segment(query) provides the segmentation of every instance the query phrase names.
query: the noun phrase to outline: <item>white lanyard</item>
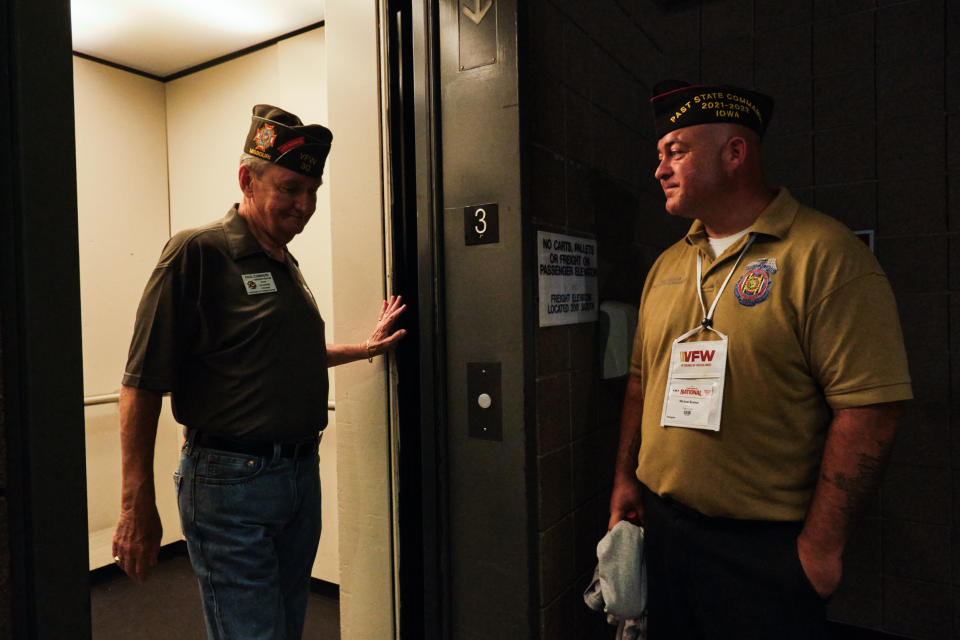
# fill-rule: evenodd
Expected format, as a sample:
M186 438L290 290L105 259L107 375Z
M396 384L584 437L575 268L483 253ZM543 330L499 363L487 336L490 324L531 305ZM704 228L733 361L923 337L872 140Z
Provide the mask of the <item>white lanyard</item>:
M720 424L727 355L728 336L712 328L712 319L719 300L732 276L756 236L751 234L718 291L708 311L704 298L702 284L702 255L697 251L697 292L703 314L700 324L673 341L668 375L661 415L661 426L667 426L718 431ZM722 340L682 344L688 338L703 329L716 333Z
M702 255L698 249L697 256L697 292L703 315L702 320L700 325L692 329L677 339L676 342L681 342L701 329L706 329L714 332L726 339L726 335L712 328L712 319L717 305L722 294L743 257L756 237L752 232L734 264L719 289L708 312L703 295L702 284Z

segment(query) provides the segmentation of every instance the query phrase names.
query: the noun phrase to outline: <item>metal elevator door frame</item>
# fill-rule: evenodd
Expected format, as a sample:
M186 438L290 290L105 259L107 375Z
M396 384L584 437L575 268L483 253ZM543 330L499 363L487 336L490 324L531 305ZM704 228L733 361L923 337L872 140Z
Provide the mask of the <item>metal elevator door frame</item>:
M451 71L451 52L457 52L459 1L389 0L383 30L392 62L388 83L390 179L395 291L417 291L415 338L398 350L399 467L399 535L400 633L403 638L434 640L462 634L463 611L498 611L505 594L479 593L473 579L488 565L466 562L464 554L496 535L479 523L454 493L464 494L466 475L451 462L455 454L476 460L506 452L521 463L500 465L499 487L526 487L504 507L512 526L532 532L531 485L522 468L530 469L528 436L522 417L523 397L513 388L507 405L511 411L509 441L489 446L466 440L456 394L463 377L457 374L466 350L486 349L483 354L506 363L512 379L521 379L519 322L509 325L509 339L500 340L502 326L479 342L464 334L464 315L454 300L467 294L456 288L475 283L462 275L468 258L478 260L481 252L464 255L462 229L458 230L458 207L476 202L501 202L501 218L509 233L493 251L508 254L513 296L520 292L519 174L494 153L474 154L457 144L500 144L508 140L510 162L517 164L515 132L518 119L516 68L516 3L499 1L487 21L496 20L496 64L461 74ZM528 595L537 581L529 550L536 545L531 533L483 548L479 554L489 561L494 549L509 551L497 561L511 565L509 574L520 578L512 588L529 601L494 630L519 629L524 636L535 637L538 617ZM444 175L444 169L476 177L479 170L491 200L465 190L462 182ZM489 138L477 138L476 119L487 121ZM476 497L489 508L492 488ZM418 390L405 385L410 380L419 380ZM454 113L464 115L467 120L450 118ZM518 554L525 561L511 563ZM445 156L444 141L451 145Z
M526 429L523 390L514 385L503 403L509 414L503 442L470 441L464 424L467 405L462 365L467 361L502 362L511 381L523 379L522 256L518 143L517 10L514 0L496 1L496 9L467 19L479 27L486 13L488 30L493 26L495 55L476 69L455 62L460 40L460 1L390 0L384 31L397 60L387 83L391 94L390 152L392 159L393 264L398 270L395 290L417 290L416 339L398 352L399 385L416 378L420 389L398 393L400 431L399 530L400 633L404 639L449 639L480 622L490 637L537 637L539 616L533 597L538 576L530 549L536 549L535 484L531 479L531 430ZM467 253L461 222L464 205L500 202L501 243ZM490 269L469 270L491 253L501 258L496 275L508 278L513 306L507 326L496 326L502 293L490 278L481 283L477 274L492 273ZM466 469L484 469L483 487L476 486ZM511 594L519 595L519 609L502 617ZM496 588L494 575L516 579L506 588ZM482 519L491 512L503 516L493 528ZM474 306L463 304L464 298L484 301ZM497 537L505 527L517 535ZM415 285L401 273L414 274Z
M70 4L67 0L45 3L11 0L0 11L0 144L4 150L0 164L0 339L2 346L0 420L6 445L6 472L0 491L0 509L8 535L0 538L0 558L8 554L10 611L1 611L12 638L29 640L90 639L82 368L81 359L79 268Z
M389 166L388 193L394 290L407 297L408 315L404 322L410 333L397 349L397 410L399 425L397 444L398 564L399 610L398 631L401 638L432 640L450 637L446 530L447 512L445 452L446 421L442 222L440 167L437 6L428 0L384 0L381 32L384 44L387 139Z

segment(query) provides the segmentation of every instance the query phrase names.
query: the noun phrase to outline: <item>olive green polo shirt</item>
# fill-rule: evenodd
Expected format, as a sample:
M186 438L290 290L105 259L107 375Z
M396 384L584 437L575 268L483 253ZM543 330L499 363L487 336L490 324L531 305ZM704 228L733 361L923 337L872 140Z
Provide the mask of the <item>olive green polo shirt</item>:
M661 415L673 340L699 324L703 315L696 290L696 253L703 255L703 290L707 309L750 237L749 233L711 261L703 223L695 220L686 237L662 253L648 275L643 292L630 372L643 380L642 442L638 458L637 478L657 494L671 497L707 515L749 519L802 521L814 490L832 410L910 399L912 392L896 305L886 276L868 248L838 221L800 204L783 188L750 229L756 238L739 263L719 301L712 321L715 329L729 336L728 357L719 432L660 426ZM689 340L719 339L715 334L702 331Z
M211 433L244 440L271 442L301 440L314 436L327 425L328 379L324 322L293 257L287 251L285 262L271 258L251 233L234 205L223 219L203 227L179 232L169 240L141 298L123 381L123 385L160 392L171 392L174 417L182 424Z

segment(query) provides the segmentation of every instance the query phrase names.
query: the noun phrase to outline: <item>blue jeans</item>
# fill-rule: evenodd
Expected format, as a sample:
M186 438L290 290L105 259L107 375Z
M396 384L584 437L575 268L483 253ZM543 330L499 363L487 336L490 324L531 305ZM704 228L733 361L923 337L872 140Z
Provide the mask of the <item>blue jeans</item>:
M294 459L275 456L257 457L187 444L181 454L178 471L174 474L182 527L192 564L200 586L209 640L297 640L301 638L309 592L310 576L321 531L321 495L317 455Z

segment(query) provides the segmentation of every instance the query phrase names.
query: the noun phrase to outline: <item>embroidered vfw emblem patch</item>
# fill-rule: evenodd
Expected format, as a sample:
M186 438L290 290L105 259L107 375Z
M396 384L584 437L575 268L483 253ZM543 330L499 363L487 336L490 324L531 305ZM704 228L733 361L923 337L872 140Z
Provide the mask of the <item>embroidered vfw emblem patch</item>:
M739 303L748 307L761 303L769 297L773 283L773 276L777 273L776 260L772 258L764 258L747 265L745 273L740 277L734 289L734 293Z
M272 125L267 124L257 130L254 139L257 149L261 151L265 151L273 145L277 136Z

